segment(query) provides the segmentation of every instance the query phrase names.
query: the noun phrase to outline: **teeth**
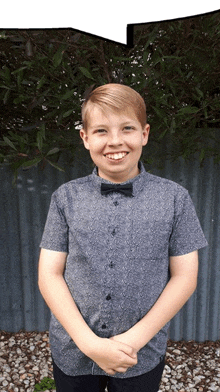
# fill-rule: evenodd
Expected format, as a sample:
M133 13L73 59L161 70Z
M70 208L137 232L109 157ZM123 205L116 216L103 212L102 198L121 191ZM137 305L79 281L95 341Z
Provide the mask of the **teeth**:
M107 154L106 156L111 159L116 159L114 160L120 159L126 156L128 154L124 152L123 153L111 154Z

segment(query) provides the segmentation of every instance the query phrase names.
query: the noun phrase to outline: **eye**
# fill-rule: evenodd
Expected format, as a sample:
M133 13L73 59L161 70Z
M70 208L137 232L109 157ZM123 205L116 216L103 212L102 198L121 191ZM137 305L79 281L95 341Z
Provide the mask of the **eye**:
M125 125L124 130L129 131L129 130L133 130L135 128L132 126L126 126Z
M106 130L104 129L98 129L94 132L101 134L106 132Z

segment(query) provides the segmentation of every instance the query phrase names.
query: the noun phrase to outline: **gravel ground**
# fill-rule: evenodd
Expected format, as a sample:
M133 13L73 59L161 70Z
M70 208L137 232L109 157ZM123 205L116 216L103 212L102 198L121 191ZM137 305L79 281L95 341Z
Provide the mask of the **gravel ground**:
M33 392L35 384L40 382L43 377L52 377L52 368L49 344L48 341L48 332L39 333L31 332L8 333L4 332L0 332L0 391L5 392ZM178 342L169 341L166 359L166 363L159 392L169 391L192 392L206 392L215 391L220 392L220 341L214 342L197 343L193 341L185 342L184 341Z

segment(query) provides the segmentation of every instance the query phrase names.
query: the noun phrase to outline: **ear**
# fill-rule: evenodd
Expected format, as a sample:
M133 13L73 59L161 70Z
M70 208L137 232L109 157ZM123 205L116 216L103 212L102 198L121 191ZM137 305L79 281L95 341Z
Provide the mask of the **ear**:
M82 138L84 145L87 150L89 150L88 135L86 131L82 128L80 131L80 137Z
M145 146L148 142L149 135L150 131L150 125L148 124L147 123L143 129L142 140L142 146Z

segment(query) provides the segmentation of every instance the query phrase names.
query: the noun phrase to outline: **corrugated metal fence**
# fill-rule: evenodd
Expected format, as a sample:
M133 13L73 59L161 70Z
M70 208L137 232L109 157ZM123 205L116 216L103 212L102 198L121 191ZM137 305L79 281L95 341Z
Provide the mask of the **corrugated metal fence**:
M13 176L9 169L5 167L0 168L0 182L1 186L0 201L0 215L1 219L0 238L0 304L0 330L16 332L22 329L28 331L43 331L48 329L49 319L49 311L39 292L37 284L37 268L39 252L39 245L52 193L61 184L72 179L86 175L91 172L91 166L82 159L64 173L59 172L51 167L47 167L43 172L36 168L19 173L16 187L12 187ZM208 340L217 341L220 337L220 218L220 173L219 166L213 164L212 160L206 160L204 167L200 168L196 160L186 165L181 159L174 163L167 162L162 170L151 170L151 173L174 180L187 188L194 202L200 221L210 246L200 250L200 266L198 286L196 291L188 302L172 321L170 331L170 338L174 340L195 340L201 342Z

